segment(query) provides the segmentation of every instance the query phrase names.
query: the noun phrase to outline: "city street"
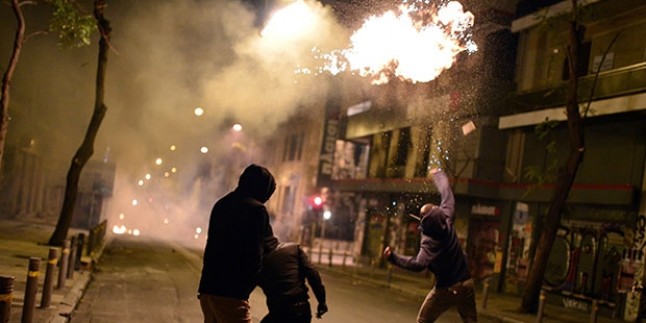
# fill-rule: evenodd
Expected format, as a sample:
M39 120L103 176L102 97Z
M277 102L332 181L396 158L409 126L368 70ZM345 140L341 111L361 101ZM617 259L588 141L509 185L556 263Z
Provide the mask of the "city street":
M196 294L201 265L201 255L172 244L124 236L120 236L113 239L102 256L93 275L93 279L71 319L72 323L91 322L200 322L202 318ZM328 294L328 305L330 310L321 321L334 322L414 322L420 301L403 297L387 289L363 284L346 276L323 273L322 275ZM265 315L266 309L262 292L257 289L251 296L252 318L256 323ZM439 322L453 322L460 321L456 312L452 311L443 316ZM314 310L316 304L315 300L312 305Z

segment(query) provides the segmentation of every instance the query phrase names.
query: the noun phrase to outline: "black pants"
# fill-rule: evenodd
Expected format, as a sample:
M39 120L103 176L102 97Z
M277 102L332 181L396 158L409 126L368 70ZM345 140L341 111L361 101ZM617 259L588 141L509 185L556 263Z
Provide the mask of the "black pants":
M270 306L269 308L269 312L261 321L261 323L284 323L288 322L293 323L310 323L312 318L310 305L308 301L302 301L292 304L286 304Z

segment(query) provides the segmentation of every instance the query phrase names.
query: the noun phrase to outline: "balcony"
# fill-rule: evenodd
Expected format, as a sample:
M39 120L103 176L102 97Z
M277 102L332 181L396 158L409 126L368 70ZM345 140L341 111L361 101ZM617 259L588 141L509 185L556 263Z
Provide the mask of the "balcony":
M646 62L641 63L600 73L593 96L593 100L598 100L640 93L646 91ZM523 112L565 105L567 88L567 81L563 81L555 87L538 90L522 93L518 93L515 97L511 99L510 112L515 113ZM595 75L591 74L580 78L579 87L579 99L582 103L588 101L592 87L594 83Z

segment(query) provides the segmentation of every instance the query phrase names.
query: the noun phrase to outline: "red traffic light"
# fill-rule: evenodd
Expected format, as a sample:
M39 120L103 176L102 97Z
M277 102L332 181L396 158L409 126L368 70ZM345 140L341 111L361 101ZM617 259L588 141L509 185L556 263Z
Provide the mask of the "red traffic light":
M323 203L323 201L321 197L319 196L315 196L313 199L314 206L321 206Z

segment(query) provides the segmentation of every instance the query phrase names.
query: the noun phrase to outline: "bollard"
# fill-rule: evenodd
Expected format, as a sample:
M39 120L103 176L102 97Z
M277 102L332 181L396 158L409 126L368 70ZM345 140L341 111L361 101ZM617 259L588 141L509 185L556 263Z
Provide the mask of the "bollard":
M63 248L60 259L60 266L59 270L58 281L56 289L61 289L65 287L65 280L67 273L68 263L70 251L70 241L66 239L63 244Z
M13 276L4 276L0 275L0 323L8 323L10 319L10 314L14 285L14 280L15 280Z
M319 266L322 262L321 260L322 256L322 253L323 241L321 238L319 244L318 261Z
M540 292L539 301L539 305L536 320L535 322L538 323L542 323L543 319L543 318L545 303L546 298L545 293L542 289Z
M85 235L84 233L80 233L78 234L77 243L77 249L74 265L75 263L74 269L78 271L81 267L81 263L82 253L84 247L85 241Z
M40 271L40 267L41 259L36 257L31 257L29 261L29 266L27 275L27 279L25 289L24 300L22 312L22 318L21 323L30 323L33 321L33 317L35 306L36 297L38 286L38 278Z
M76 256L77 245L76 238L75 236L72 236L70 242L70 252L68 262L67 272L66 275L67 279L72 279L74 275Z
M489 292L489 286L490 286L489 282L489 278L486 278L484 281L483 290L482 309L486 309L487 308L487 304Z
M86 256L91 256L93 250L95 246L96 232L95 234L96 228L94 228L89 231L88 241L86 251Z
M591 310L590 323L597 323L599 306L597 298L596 300L595 298L592 302Z
M331 267L332 267L333 253L333 249L331 248L329 248L329 252L328 257L329 262L328 266Z
M51 303L51 298L53 283L53 277L55 268L57 263L58 253L58 248L50 248L48 258L45 277L43 286L43 290L41 298L41 308L48 308Z

